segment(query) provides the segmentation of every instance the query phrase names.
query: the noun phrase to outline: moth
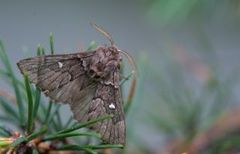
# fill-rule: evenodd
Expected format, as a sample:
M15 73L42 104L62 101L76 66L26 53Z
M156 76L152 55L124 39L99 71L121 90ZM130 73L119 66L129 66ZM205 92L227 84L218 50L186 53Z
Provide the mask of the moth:
M111 36L101 28L95 24L92 24L94 28L105 36L110 42L111 46L100 46L96 49L91 51L74 53L72 54L47 55L39 56L20 60L17 64L22 74L25 72L29 75L29 80L38 87L49 97L56 102L68 103L73 113L74 118L80 122L84 122L105 115L112 115L113 117L94 124L91 128L102 135L102 139L105 143L114 144L125 144L126 128L123 107L123 103L120 86L120 71L121 53L127 57L129 61L133 61L131 57L124 51L118 49L115 45Z

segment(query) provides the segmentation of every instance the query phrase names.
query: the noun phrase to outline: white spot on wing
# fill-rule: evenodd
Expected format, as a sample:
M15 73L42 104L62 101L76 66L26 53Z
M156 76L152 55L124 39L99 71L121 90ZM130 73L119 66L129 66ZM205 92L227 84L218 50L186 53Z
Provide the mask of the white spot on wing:
M110 109L115 109L115 106L112 102L109 106Z
M62 68L63 67L63 63L59 62L58 61L59 68Z

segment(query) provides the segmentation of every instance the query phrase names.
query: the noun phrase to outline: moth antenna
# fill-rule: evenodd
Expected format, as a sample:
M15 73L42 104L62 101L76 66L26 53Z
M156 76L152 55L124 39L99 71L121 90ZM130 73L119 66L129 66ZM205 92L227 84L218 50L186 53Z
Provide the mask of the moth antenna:
M127 100L127 102L130 104L128 104L126 109L125 111L126 113L130 105L131 102L132 104L132 100L135 93L136 88L137 74L137 68L135 63L133 59L127 52L122 50L117 50L120 52L127 58L129 63L132 67L132 73L131 71L133 78L134 79L132 79L128 95Z
M114 44L114 42L110 34L108 33L104 30L102 30L104 29L94 23L90 22L91 26L97 30L99 32L105 36L110 42L111 46L115 45Z
M132 67L132 72L133 76L136 76L137 74L137 68L135 63L133 59L126 51L120 50L118 48L118 51L122 53L127 59L129 63Z

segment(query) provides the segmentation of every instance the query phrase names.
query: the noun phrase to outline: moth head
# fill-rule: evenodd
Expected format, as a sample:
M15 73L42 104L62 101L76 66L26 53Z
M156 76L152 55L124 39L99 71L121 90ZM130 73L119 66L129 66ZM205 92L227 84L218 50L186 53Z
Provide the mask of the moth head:
M125 56L132 67L133 71L132 69L132 73L134 76L134 81L136 78L136 73L137 71L136 66L134 62L132 57L125 51L123 50L119 50L119 49L115 47L115 43L114 43L113 39L109 33L104 30L99 26L94 23L91 23L91 24L95 29L106 37L109 41L111 46L109 47L108 47L111 55L114 55L112 56L117 57L117 62L118 67L120 67L119 62L120 61L122 60L119 53L123 54ZM116 55L118 56L115 56Z
M110 46L112 47L98 47L100 48L96 49L96 52L94 56L91 60L88 71L88 75L92 78L98 80L104 79L107 76L112 72L119 68L120 62L120 56L118 51L116 47Z

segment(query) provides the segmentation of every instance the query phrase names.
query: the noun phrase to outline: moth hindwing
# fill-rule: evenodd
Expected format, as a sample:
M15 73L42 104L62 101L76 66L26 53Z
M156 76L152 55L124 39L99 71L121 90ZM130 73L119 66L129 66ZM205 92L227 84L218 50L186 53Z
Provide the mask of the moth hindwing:
M119 88L120 72L120 55L118 49L112 45L109 47L99 47L95 50L86 52L70 54L40 56L21 60L17 64L22 73L27 71L30 81L35 84L49 97L56 102L60 102L69 104L74 116L74 118L80 122L84 122L105 115L113 115L113 118L104 120L93 125L91 128L101 134L102 138L106 143L113 144L125 144L125 124L123 108L123 104L120 87Z

